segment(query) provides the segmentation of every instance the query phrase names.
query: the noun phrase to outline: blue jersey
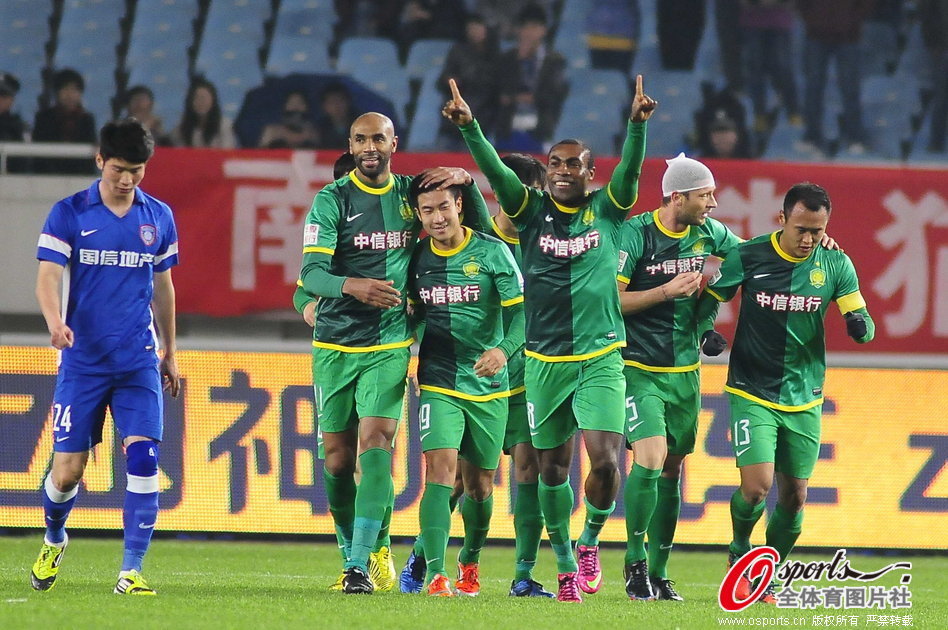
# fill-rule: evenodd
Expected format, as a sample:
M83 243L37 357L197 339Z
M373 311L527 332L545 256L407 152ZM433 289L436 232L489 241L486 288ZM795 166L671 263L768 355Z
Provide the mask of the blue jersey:
M137 189L132 207L124 217L118 217L103 204L97 180L91 187L56 203L48 216L38 243L37 258L64 266L63 287L64 320L74 333L74 345L62 351L62 366L79 372L96 374L123 373L157 364L157 338L150 306L153 294L153 273L168 270L178 262L177 234L171 210L166 204Z

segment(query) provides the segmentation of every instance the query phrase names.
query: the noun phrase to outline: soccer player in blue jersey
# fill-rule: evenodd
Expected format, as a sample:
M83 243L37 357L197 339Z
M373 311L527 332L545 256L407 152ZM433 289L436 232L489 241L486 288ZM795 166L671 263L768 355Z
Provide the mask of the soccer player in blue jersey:
M178 261L178 239L170 207L138 189L154 149L154 138L140 122L132 118L106 124L100 131L100 145L95 161L103 176L88 188L54 204L37 243L39 265L36 294L54 346L62 355L52 407L54 454L43 492L46 531L43 545L30 574L33 589L46 591L54 586L68 541L64 526L74 504L90 450L101 441L106 407L110 408L118 432L122 437L127 463L127 489L124 507L124 555L114 593L132 595L156 595L141 575L142 563L156 524L159 492L158 459L162 434L163 388L176 397L180 388L175 356L175 295L170 270Z

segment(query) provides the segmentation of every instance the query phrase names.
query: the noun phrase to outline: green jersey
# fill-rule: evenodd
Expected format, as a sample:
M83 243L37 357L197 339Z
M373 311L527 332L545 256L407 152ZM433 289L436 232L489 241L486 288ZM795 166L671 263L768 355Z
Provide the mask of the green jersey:
M708 255L723 257L742 240L718 221L709 217L701 226L693 225L681 232L672 232L661 223L658 210L633 217L623 226L620 241L618 280L627 284L626 291L645 291L664 284L680 273L703 270ZM655 372L684 372L698 369L700 365L698 352L699 328L696 318L697 294L661 303L624 317L627 345L622 351L625 364Z
M524 379L525 361L523 349L508 357L507 366L508 378L512 394L517 394L525 391ZM519 268L522 266L522 257L519 238L512 239L506 235L497 227L496 223L492 220L492 227L496 236L506 243ZM515 314L509 309L503 311L505 330Z
M768 235L762 235L739 245L725 260L719 272L710 282L706 292L720 301L730 300L741 287L742 297L738 322L730 358L726 391L781 411L801 411L822 404L825 369L825 342L824 319L831 301L835 301L843 314L865 308L854 267L849 257L840 251L816 247L807 258L794 258L779 248L779 231Z
M519 230L525 281L526 355L544 361L578 361L598 356L625 345L625 335L614 276L618 254L619 229L635 200L645 145L645 123L629 123L621 160L607 186L588 195L580 207L566 207L553 200L549 193L524 186L513 172L502 163L476 122L460 128L475 160L488 179L504 211Z
M486 350L498 347L509 357L521 351L523 343L523 308L522 277L515 261L504 243L490 236L465 228L465 240L454 250L437 249L430 237L423 239L412 257L410 288L411 297L425 323L419 351L418 381L421 389L475 401L484 401L511 395L506 367L493 377L478 377L473 366ZM520 314L508 324L506 336L502 310Z
M422 226L409 205L408 192L412 176L392 175L382 187L373 187L363 182L353 172L327 185L316 196L305 223L302 267L299 284L306 295L321 296L317 308L313 346L348 352L362 352L410 346L412 342L404 299L399 306L384 310L363 303L349 295L342 295L342 285L347 277L387 280L404 296L407 287L409 262ZM465 208L474 208L470 225L488 229L490 217L486 204L475 186L467 186L464 192Z

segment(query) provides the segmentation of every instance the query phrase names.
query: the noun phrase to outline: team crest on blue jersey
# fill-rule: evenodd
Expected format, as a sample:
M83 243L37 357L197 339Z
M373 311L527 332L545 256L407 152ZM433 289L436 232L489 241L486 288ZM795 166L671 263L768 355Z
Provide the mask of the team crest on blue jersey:
M157 241L157 228L151 224L140 225L140 237L146 246L151 246Z
M809 280L811 285L817 289L821 288L825 285L826 281L826 274L821 268L816 268L811 270L809 274Z

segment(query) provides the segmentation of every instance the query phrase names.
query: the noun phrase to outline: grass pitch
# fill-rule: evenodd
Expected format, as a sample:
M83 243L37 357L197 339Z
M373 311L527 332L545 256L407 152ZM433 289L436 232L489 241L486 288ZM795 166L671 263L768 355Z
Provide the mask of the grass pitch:
M157 540L153 544L145 565L145 576L160 595L156 598L125 597L112 594L121 554L121 541L83 538L83 532L74 530L55 588L45 593L30 589L28 573L41 543L40 536L0 538L0 629L85 628L121 628L131 630L151 628L269 628L400 629L437 628L545 630L559 628L717 628L727 625L817 627L814 615L855 615L861 628L882 627L868 620L868 615L900 616L900 626L909 614L914 628L948 629L948 557L849 556L854 567L870 571L895 561L912 560L912 608L895 610L787 610L758 604L739 614L723 613L717 603L717 590L724 571L725 554L675 550L669 570L686 602L635 603L626 598L621 579L622 550L603 549L604 587L598 594L586 596L583 605L561 604L551 600L508 598L514 552L512 547L488 546L481 558L482 591L480 597L446 600L396 593L349 597L326 590L339 574L339 558L335 545L297 543ZM549 547L544 542L535 576L555 592L555 567ZM394 548L398 571L410 552L405 545ZM830 560L832 552L816 555L793 554L796 559ZM880 580L877 584L895 586L897 578Z

